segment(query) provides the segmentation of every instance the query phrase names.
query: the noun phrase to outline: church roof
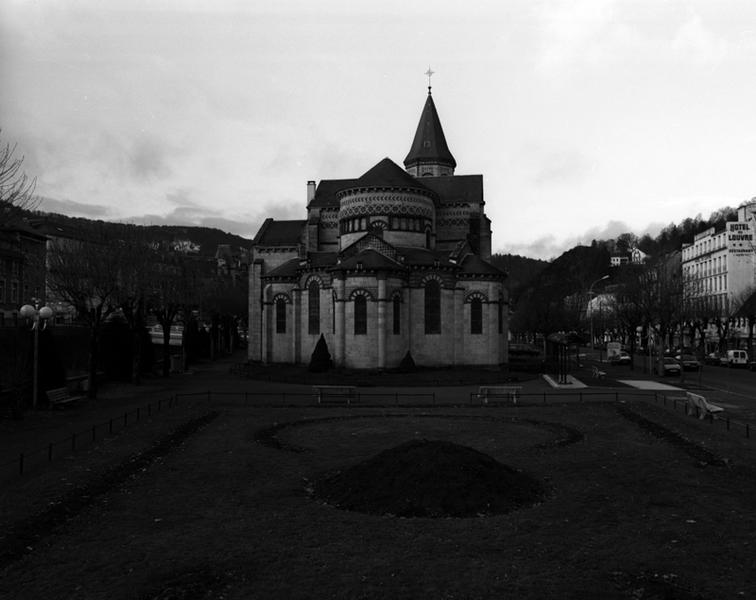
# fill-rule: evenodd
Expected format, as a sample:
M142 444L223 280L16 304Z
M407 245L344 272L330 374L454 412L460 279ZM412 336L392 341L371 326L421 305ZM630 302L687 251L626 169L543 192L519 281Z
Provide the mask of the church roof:
M427 97L410 151L404 161L405 168L409 166L418 161L443 163L455 168L456 162L448 147L436 108L429 89Z
M422 177L422 183L436 193L443 203L459 202L470 203L483 203L483 175L462 175L427 177Z
M343 260L335 266L332 270L336 271L341 270L354 270L358 268L368 270L406 270L406 267L400 263L371 248L367 248Z
M296 277L300 261L298 258L293 258L272 269L263 275L264 278L291 278Z
M337 193L342 190L355 186L356 179L335 179L333 180L321 180L316 189L315 196L309 204L307 208L339 207L339 202Z
M370 188L374 187L387 188L407 188L425 191L426 193L430 191L426 186L398 165L388 158L384 158L354 182L354 187L365 187Z
M268 246L296 246L302 242L302 235L306 220L275 220L271 218L267 218L253 240L251 245Z
M488 262L482 259L478 256L474 254L467 254L463 260L461 266L461 274L470 275L479 275L492 276L504 278L507 277L507 273Z

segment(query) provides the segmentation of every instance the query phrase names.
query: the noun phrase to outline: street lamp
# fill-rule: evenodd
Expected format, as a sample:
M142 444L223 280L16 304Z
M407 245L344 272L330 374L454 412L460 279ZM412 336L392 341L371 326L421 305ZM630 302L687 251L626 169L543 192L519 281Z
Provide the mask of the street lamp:
M28 320L32 320L32 329L34 333L33 379L33 408L37 409L38 387L39 351L39 331L45 328L49 319L53 316L54 312L52 308L45 306L40 307L41 300L35 298L31 298L33 304L27 304L21 307L19 311L20 316Z
M594 347L594 332L593 309L590 305L593 286L598 283L609 278L609 275L606 275L592 282L588 290L589 301L590 315L590 328L591 348L593 351Z

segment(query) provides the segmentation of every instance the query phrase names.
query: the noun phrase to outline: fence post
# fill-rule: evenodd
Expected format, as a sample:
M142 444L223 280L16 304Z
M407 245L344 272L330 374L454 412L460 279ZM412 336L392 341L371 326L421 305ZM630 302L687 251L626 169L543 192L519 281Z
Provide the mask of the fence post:
M750 427L748 423L746 423L746 437L749 438L750 438Z
M96 425L93 425L92 428L92 440L93 442L96 441Z
M128 416L128 412L125 412L124 415L124 427L127 426Z
M140 409L141 408L137 407L136 412L136 419L138 423L140 420Z
M73 433L71 439L72 439L72 443L71 447L72 451L75 451L76 447L76 433Z
M53 443L49 443L48 446L48 462L52 461L53 453Z
M23 475L24 469L24 453L20 453L19 456L19 475Z
M113 420L114 419L110 418L109 423L109 434L112 434L113 432Z
M147 409L148 413L148 417L152 416L151 415L151 404L148 403Z

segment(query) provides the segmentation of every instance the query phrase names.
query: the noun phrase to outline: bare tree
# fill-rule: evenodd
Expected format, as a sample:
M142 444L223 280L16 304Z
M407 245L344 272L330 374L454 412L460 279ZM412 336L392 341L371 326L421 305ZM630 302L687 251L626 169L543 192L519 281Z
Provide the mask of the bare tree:
M4 146L0 141L0 223L9 223L20 215L23 211L35 208L37 202L33 195L36 184L36 179L28 177L22 168L24 157L15 156L16 146L6 142Z
M145 317L146 305L146 300L150 290L151 275L155 262L156 254L151 247L144 228L133 225L128 225L122 230L121 241L129 251L123 253L123 261L120 267L119 285L115 294L116 303L125 319L131 335L131 382L137 385L141 382L142 360L142 346L144 333L146 329Z
M181 320L186 321L185 316L187 308L194 298L195 288L192 281L191 273L183 257L166 255L159 258L153 264L148 302L150 312L155 316L163 331L163 375L167 377L170 372L170 338L172 326ZM187 336L183 334L182 339Z
M88 370L88 396L95 399L97 391L97 363L101 330L105 321L118 307L118 296L120 289L120 267L128 253L127 247L118 241L110 239L103 227L89 231L87 240L57 239L53 241L48 249L48 282L52 294L75 309L78 317L88 326L90 332Z
M662 372L663 348L671 343L670 337L680 321L683 296L682 279L680 275L680 259L679 252L656 259L648 263L642 268L633 269L628 277L623 283L620 295L623 300L623 311L628 317L628 323L640 318L640 322L653 336L659 347L657 358L659 362L659 372Z

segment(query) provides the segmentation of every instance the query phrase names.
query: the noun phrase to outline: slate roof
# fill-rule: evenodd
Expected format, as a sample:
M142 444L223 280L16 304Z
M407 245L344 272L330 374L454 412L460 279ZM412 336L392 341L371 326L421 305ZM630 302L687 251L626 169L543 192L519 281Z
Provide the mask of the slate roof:
M267 218L253 240L251 245L270 246L296 246L302 242L302 235L306 220L275 220L271 218Z
M427 193L431 191L417 179L411 175L401 167L388 158L384 158L354 182L354 188L374 188L372 187L411 189L419 190Z
M355 270L361 264L363 269L368 270L406 270L406 266L388 257L373 249L365 249L334 266L332 271L347 270Z
M356 179L335 179L333 180L321 180L316 189L315 196L309 204L307 208L339 207L339 202L337 193L342 190L355 186Z
M452 169L456 167L456 162L448 147L437 111L431 95L429 91L410 151L404 161L404 165L408 167L419 161L439 162L450 165Z
M467 254L465 258L462 260L461 269L461 273L467 275L484 275L505 278L507 277L507 273L484 260L478 256L473 254Z
M440 199L442 204L452 202L479 203L483 203L483 175L462 175L431 177L423 177L422 181L424 185L434 191Z
M300 264L300 258L294 258L287 261L263 275L263 278L271 277L272 278L289 278L296 277Z

